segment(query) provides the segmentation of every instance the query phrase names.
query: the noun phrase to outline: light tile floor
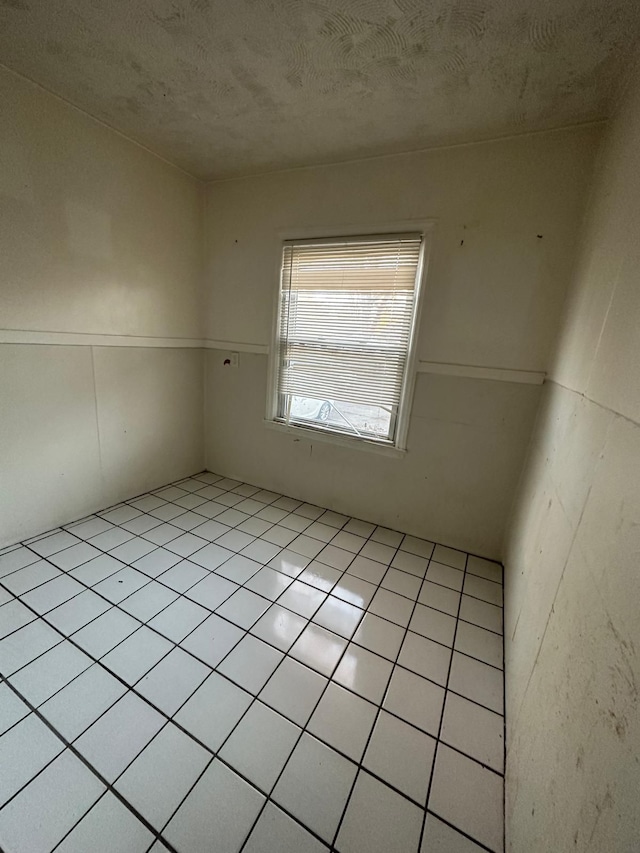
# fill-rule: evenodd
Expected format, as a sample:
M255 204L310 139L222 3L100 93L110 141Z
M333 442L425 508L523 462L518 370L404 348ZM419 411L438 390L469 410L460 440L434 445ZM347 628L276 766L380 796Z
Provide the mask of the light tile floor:
M406 853L467 853L503 850L503 705L502 570L498 564L210 473L202 473L0 552L0 845L6 853L143 853L147 851L278 853Z

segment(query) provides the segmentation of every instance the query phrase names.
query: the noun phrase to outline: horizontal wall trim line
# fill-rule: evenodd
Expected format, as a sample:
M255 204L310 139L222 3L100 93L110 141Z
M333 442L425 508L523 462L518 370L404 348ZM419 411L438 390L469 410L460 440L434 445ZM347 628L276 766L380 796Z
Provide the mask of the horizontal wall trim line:
M198 338L178 337L163 337L47 331L0 329L0 344L126 347L167 348L196 348L268 355L270 346L263 344ZM539 385L543 383L546 374L542 372L428 361L418 361L416 372L470 378Z
M184 337L176 337L144 336L47 331L0 329L0 343L11 344L20 344L78 346L148 347L167 348L202 348L206 345L204 340Z
M539 385L543 384L546 374L543 372L469 365L428 361L418 361L417 372L489 380Z

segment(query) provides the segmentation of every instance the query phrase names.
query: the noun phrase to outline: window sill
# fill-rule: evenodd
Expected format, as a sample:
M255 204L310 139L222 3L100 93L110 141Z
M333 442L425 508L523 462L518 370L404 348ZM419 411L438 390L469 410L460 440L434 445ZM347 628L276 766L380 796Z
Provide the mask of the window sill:
M307 428L300 426L292 426L268 419L264 419L265 426L276 431L292 435L298 440L306 440L312 443L317 441L336 445L356 450L368 451L389 457L402 458L406 455L407 451L394 446L380 444L374 441L326 432L312 428Z

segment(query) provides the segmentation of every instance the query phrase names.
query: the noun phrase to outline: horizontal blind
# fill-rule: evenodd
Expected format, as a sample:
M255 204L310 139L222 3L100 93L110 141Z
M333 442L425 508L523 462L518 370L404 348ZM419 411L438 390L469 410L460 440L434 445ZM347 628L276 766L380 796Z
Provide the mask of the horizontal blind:
M418 233L380 237L286 243L283 252L278 347L278 392L283 395L344 401L397 410L402 392L415 306L416 282L422 238Z

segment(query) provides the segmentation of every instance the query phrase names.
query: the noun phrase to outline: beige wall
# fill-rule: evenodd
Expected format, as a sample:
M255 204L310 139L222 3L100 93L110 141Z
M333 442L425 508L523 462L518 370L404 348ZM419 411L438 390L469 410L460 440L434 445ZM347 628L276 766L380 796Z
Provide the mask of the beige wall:
M201 188L194 180L25 80L0 70L0 433L0 547L202 467L202 351L167 347L180 342L168 338L201 338ZM80 333L119 336L99 339L100 344L111 341L119 347L66 346ZM150 348L129 348L129 336L142 336Z
M545 371L565 294L585 192L601 128L589 127L488 143L215 183L209 186L205 229L208 338L260 346L269 345L282 232L291 229L383 228L407 220L437 220L417 352L422 361L536 371ZM505 521L526 449L539 397L539 386L422 374L417 380L405 459L395 459L275 433L264 427L267 357L241 354L239 370L222 369L222 353L207 353L206 454L209 468L490 557L500 557Z
M640 242L640 83L637 76L604 146L552 379L546 389L506 548L507 838L512 853L536 850L631 853L638 850L640 834L640 709L637 695L640 685Z

